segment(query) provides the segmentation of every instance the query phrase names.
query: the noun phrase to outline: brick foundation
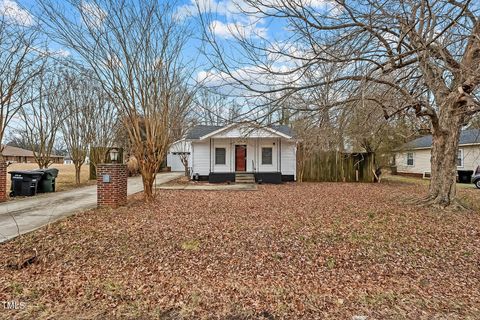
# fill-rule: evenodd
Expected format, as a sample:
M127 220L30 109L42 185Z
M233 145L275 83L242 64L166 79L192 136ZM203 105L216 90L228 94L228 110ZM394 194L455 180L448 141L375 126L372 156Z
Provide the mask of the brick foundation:
M127 204L127 166L124 164L97 164L97 207L110 207L115 208ZM104 176L109 176L109 182L104 182Z
M0 161L0 202L5 202L7 199L7 165L5 161L1 160Z

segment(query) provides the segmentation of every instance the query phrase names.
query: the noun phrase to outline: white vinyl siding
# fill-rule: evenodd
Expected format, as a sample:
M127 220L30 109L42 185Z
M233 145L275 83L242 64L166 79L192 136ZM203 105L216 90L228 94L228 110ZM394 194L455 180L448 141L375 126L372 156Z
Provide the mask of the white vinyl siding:
M425 172L431 172L430 166L431 168L430 161L430 149L421 149L423 150L418 150L405 152L396 154L396 161L397 171L401 173L415 173L422 174ZM414 166L407 165L407 153L414 153Z
M430 161L431 157L431 149L418 149L413 151L414 153L414 166L406 166L407 160L407 152L397 153L396 158L397 171L400 173L413 173L422 174L425 172L431 172L431 165ZM469 146L465 145L460 148L463 154L463 166L458 168L460 170L472 170L474 171L476 167L480 165L480 145L475 145Z
M192 175L198 174L199 175L205 176L209 175L210 171L210 150L209 152L210 145L209 140L205 142L192 142L192 160L193 164L192 169Z
M462 146L463 156L463 170L471 170L475 171L475 170L479 165L480 167L480 145L475 146L463 147Z
M294 175L295 178L296 176L296 144L295 142L287 141L282 141L281 148L281 171L282 175Z

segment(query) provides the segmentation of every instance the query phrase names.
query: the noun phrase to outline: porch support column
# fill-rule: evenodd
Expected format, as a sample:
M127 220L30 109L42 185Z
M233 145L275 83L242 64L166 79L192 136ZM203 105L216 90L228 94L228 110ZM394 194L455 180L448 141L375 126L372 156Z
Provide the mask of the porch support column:
M277 168L280 173L282 172L282 159L281 155L282 151L282 138L279 138L279 168Z

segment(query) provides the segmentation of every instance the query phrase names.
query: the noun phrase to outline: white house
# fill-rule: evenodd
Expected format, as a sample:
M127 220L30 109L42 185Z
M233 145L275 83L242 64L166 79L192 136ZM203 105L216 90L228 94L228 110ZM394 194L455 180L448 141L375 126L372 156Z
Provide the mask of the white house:
M431 160L432 136L428 135L414 140L408 143L402 147L395 157L395 161L398 173L402 174L418 176L426 176L430 173L431 167L430 158ZM459 147L457 161L457 167L459 172L467 172L472 173L480 163L480 129L469 129L461 132L459 143Z
M193 179L203 180L211 182L221 182L247 180L269 183L280 183L284 181L296 181L296 146L297 142L290 128L282 125L272 126L261 126L250 123L242 123L223 126L213 126L201 125L193 127L188 133L182 144L184 150L178 151L178 144L173 145L167 157L167 165L171 166L173 170L183 171L183 166L178 166L178 160L174 160L175 152L190 152L190 172Z

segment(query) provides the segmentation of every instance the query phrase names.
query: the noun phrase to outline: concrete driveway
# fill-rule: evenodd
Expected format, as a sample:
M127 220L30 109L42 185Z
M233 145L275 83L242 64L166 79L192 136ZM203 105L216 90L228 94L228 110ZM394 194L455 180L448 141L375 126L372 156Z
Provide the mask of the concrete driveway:
M47 224L67 216L96 207L97 196L96 195L96 186L88 186L67 191L38 195L38 196L15 200L0 204L0 243L16 237L20 234L28 233ZM143 186L141 177L128 178L128 184L127 191L129 195L143 191ZM182 176L183 173L177 172L166 173L158 174L156 184L162 184Z

